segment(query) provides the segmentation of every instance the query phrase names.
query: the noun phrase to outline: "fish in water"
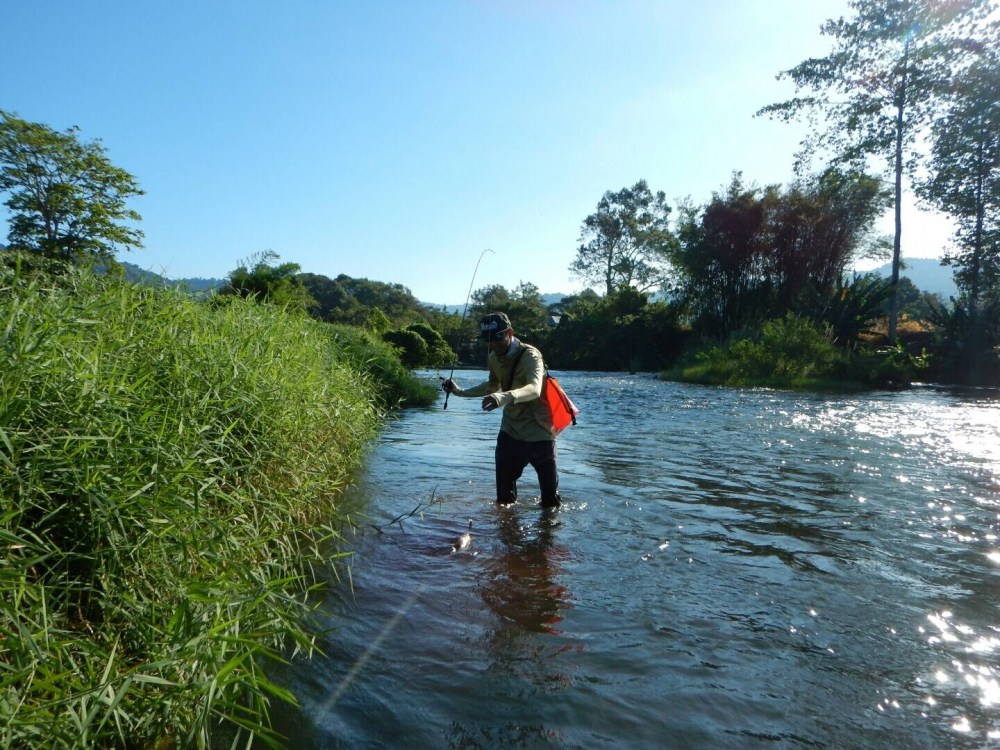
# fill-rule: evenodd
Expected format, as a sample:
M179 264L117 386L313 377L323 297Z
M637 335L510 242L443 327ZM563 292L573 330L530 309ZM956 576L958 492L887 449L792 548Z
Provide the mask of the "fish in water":
M461 535L453 542L452 549L453 553L465 550L471 545L472 541L471 529L472 527L472 518L469 521L469 527L467 531Z

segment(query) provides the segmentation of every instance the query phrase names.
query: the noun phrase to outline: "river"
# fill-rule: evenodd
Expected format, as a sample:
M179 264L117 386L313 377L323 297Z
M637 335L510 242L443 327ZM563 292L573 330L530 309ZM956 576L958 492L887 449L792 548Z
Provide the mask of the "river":
M583 413L558 442L563 507L554 512L537 508L537 483L530 466L519 484L522 499L510 509L494 506L492 452L500 415L481 413L477 400L451 397L448 406L406 411L384 431L350 497L361 507L349 575L333 582L316 613L329 632L318 641L325 655L297 661L275 675L303 702L301 710L277 720L293 748L974 748L1000 746L1000 393L919 387L908 391L844 396L712 388L661 382L648 375L557 373ZM466 550L451 550L471 519L473 540ZM481 373L464 372L459 382L477 383Z

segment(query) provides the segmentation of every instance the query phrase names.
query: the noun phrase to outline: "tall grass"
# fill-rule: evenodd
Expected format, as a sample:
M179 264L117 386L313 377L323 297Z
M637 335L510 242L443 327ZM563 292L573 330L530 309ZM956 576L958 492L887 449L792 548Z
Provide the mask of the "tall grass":
M267 718L272 700L294 700L268 679L261 666L281 653L313 648L305 626L310 563L326 565L346 522L336 500L378 426L384 410L370 394L387 391L349 363L335 331L273 308L244 303L209 306L172 291L135 287L83 275L60 289L6 275L0 283L0 748L154 747L208 747L220 724L235 744L256 737L274 741Z

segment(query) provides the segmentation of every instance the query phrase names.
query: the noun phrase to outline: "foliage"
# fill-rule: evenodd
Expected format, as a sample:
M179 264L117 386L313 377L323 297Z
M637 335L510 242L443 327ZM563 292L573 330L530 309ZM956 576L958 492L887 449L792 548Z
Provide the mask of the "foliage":
M990 303L1000 297L1000 22L994 22L971 47L974 51L971 64L954 72L944 98L944 110L931 127L932 145L928 176L920 188L923 198L955 219L957 251L949 254L946 261L956 268L955 278L967 316L963 331L955 331L965 352L963 360L989 358L988 322L979 319L989 314Z
M495 311L505 312L511 320L512 325L519 336L535 341L544 336L548 323L548 313L538 288L534 284L522 281L511 292L501 285L492 285L477 290L472 293L469 311L469 331L474 335L478 335L477 322L479 317Z
M105 149L99 141L81 142L78 128L72 127L61 133L41 124L25 121L8 112L0 111L0 192L9 194L5 204L12 213L8 238L11 249L31 251L73 262L85 259L111 259L119 248L142 247L142 232L129 224L141 220L139 214L127 207L127 199L144 194L134 177L108 160Z
M132 286L79 274L56 287L3 274L0 302L4 376L0 381L0 527L0 744L4 747L209 747L212 729L221 722L240 734L269 738L269 702L294 700L265 676L266 661L290 650L311 651L313 642L305 630L312 566L328 570L334 545L349 518L337 499L379 423L380 412L370 400L371 378L359 372L329 327L258 304L204 305L177 291Z
M73 263L63 259L44 255L35 252L8 250L0 249L0 280L7 284L19 286L23 286L35 279L41 279L50 285L59 283L59 280L72 275L76 267Z
M775 301L778 307L794 308L810 295L832 293L851 264L859 256L877 254L877 243L869 243L873 225L887 207L888 194L883 190L881 181L863 173L830 167L812 178L799 178L780 194L773 194L774 203L768 207L771 242L766 267L775 291Z
M414 377L401 361L395 348L370 332L357 327L338 324L323 324L317 326L320 334L330 339L346 362L358 371L365 374L365 382L370 386L370 397L385 409L400 407L425 406L432 404L438 398L438 390Z
M724 194L714 194L711 202L701 209L689 205L683 207L678 229L679 242L670 259L679 282L674 296L688 311L695 329L710 335L724 335L764 317L769 289L765 275L765 260L769 247L766 226L766 203L773 203L773 188L766 191L744 185L737 173Z
M896 222L894 238L892 280L894 295L890 316L890 338L895 336L896 314L895 289L899 279L900 259L902 177L905 169L915 166L917 136L936 114L938 103L935 93L963 47L955 35L962 30L962 22L985 14L991 5L981 0L852 0L853 17L827 21L821 31L834 40L834 50L824 58L810 58L778 76L792 79L797 91L808 94L766 107L760 111L787 120L806 112L823 112L829 127L813 133L813 146L824 146L845 162L863 166L868 156L882 157L894 173Z
M392 324L388 317L378 308L374 308L369 311L367 326L376 336L381 336L390 329Z
M901 276L897 290L899 316L905 315L912 319L927 320L933 315L934 305L942 305L942 298L937 294L924 291L917 287L915 283L907 276ZM880 309L887 316L889 312L888 304L884 303Z
M400 358L404 366L410 369L415 369L425 365L429 357L429 348L425 339L417 333L408 329L400 329L388 331L382 335L383 340L394 346L400 353Z
M674 360L683 346L684 336L677 325L677 307L664 302L649 303L648 295L629 288L624 288L609 297L581 295L574 300L564 300L563 314L558 326L551 331L544 351L547 363L554 368L618 371L659 370Z
M890 298L892 289L890 282L874 274L864 274L855 277L848 283L842 283L824 301L821 309L810 311L814 320L819 321L828 326L833 341L840 346L849 349L855 349L864 334L869 332L872 321L878 317L883 310L884 303Z
M949 260L960 269L955 279L963 293L977 298L1000 285L1000 40L1000 22L992 30L990 46L983 48L971 66L957 74L949 87L945 111L934 123L932 129L933 143L928 178L921 186L921 194L941 210L947 212L957 223L956 239L961 250Z
M226 285L219 291L220 296L238 296L245 299L252 299L282 307L294 312L304 312L315 303L298 277L300 266L294 263L274 264L280 257L272 251L265 251L254 255L229 274Z
M862 248L885 199L878 182L863 174L831 169L809 180L801 178L784 191L776 185L763 189L745 185L737 173L724 194L714 193L712 201L702 208L682 206L678 232L679 241L671 256L678 283L673 296L687 310L694 328L703 335L722 338L745 328L759 326L763 320L782 315L788 310L817 312L815 300L831 298L848 266Z
M440 367L447 365L455 361L455 353L440 334L430 326L424 323L417 323L409 325L405 330L416 334L422 338L427 347L427 356L419 366Z
M958 300L954 306L933 305L931 319L937 326L938 335L932 345L934 375L942 380L973 385L1000 385L1000 296L994 298L977 307L974 315L965 299Z
M653 194L645 180L641 180L630 188L626 187L615 193L607 191L598 203L596 212L586 217L583 224L576 258L570 267L572 273L587 283L603 285L608 296L625 287L633 287L641 293L661 289L667 281L666 265L669 251L676 242L667 221L671 210L662 191Z
M919 359L910 356L899 346L880 352L852 353L836 346L829 330L790 312L785 317L767 321L756 336L735 337L724 346L711 346L696 353L685 362L660 376L667 379L708 384L747 387L769 387L824 390L850 390L866 387L900 387L909 383L915 369L925 364Z
M402 327L417 322L430 322L430 316L426 306L419 302L405 286L359 278L353 278L342 273L334 279L318 274L304 273L299 275L299 279L316 302L309 313L318 319L331 322L362 326L368 322L371 311L377 309L388 318L391 327Z

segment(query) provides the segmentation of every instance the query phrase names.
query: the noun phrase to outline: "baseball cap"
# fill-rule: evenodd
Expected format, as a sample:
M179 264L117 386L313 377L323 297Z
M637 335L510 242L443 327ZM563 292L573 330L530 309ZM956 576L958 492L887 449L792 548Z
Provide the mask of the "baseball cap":
M480 337L485 339L496 338L512 328L510 321L507 315L501 312L495 312L480 318L479 325Z

